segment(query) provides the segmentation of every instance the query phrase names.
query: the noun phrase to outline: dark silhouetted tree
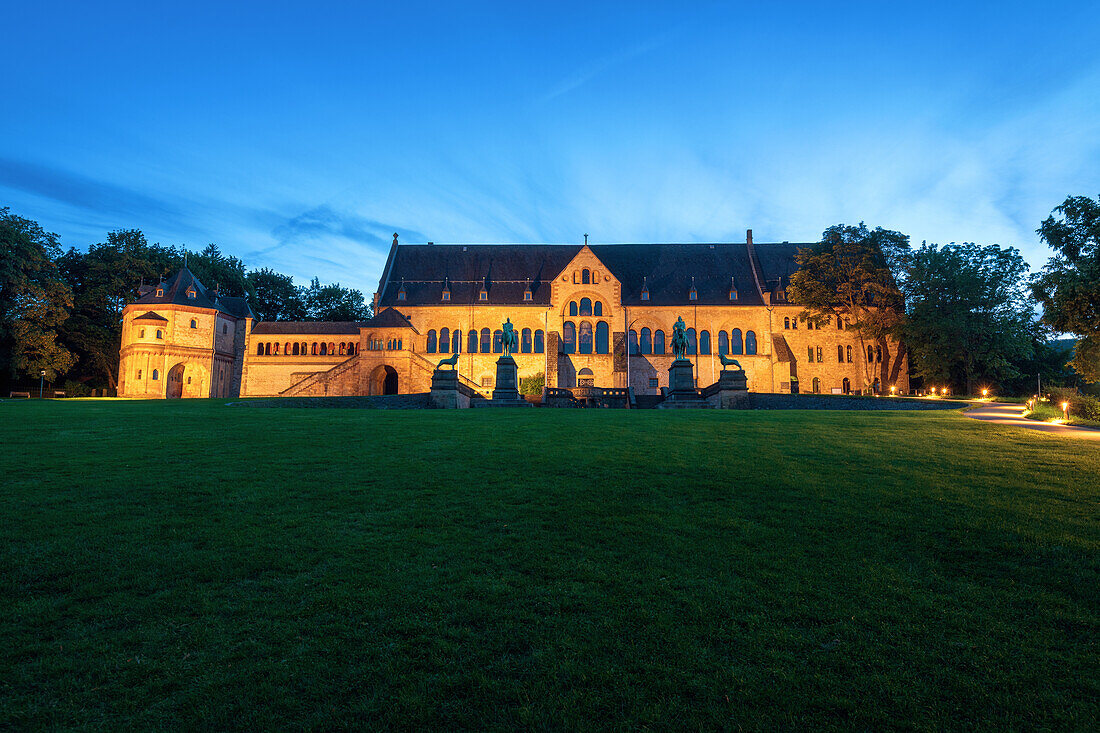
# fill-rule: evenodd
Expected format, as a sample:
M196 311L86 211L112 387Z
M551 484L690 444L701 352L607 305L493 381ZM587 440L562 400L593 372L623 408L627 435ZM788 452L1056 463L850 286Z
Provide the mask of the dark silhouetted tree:
M271 321L303 320L307 317L302 289L294 285L292 276L278 273L268 268L248 272L246 278L252 294L248 300L258 320Z
M1056 253L1034 281L1033 289L1044 310L1044 321L1054 330L1079 336L1070 366L1088 382L1100 382L1100 197L1094 201L1086 196L1068 197L1055 211L1061 218L1050 215L1036 232Z

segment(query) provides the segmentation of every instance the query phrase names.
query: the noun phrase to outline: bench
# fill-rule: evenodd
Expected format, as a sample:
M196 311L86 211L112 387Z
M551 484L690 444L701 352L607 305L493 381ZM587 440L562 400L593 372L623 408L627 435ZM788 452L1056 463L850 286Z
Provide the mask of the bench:
M30 399L30 392L25 392L11 391L9 397L13 399L17 398L24 399Z

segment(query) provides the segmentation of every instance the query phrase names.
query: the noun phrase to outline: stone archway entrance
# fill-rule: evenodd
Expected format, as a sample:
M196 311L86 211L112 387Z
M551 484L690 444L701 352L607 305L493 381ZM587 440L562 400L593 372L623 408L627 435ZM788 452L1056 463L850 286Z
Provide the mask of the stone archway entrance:
M388 365L380 365L373 370L371 377L371 384L370 395L394 395L398 394L398 375L395 369Z
M166 381L166 397L170 399L175 398L180 398L183 396L185 364L181 363L174 366L168 373Z

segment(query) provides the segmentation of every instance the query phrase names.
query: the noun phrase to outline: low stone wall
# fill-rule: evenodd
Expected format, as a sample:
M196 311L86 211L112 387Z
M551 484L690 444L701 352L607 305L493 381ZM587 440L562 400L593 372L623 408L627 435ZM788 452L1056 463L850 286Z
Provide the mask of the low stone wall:
M429 409L433 407L429 393L416 394L376 396L318 397L294 397L248 400L228 403L231 405L241 407L279 408L344 408L367 409Z
M741 409L780 410L949 410L965 408L966 403L954 403L936 400L928 400L887 397L799 394L748 393Z

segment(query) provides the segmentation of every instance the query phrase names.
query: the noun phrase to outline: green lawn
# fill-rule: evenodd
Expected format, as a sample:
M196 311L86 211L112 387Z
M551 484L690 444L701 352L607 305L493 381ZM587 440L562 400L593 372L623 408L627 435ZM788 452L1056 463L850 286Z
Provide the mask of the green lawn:
M1100 521L1100 446L974 421L953 412L406 411L239 408L214 402L0 402L0 727L189 728L357 727L436 728L759 728L1086 729L1100 716Z

